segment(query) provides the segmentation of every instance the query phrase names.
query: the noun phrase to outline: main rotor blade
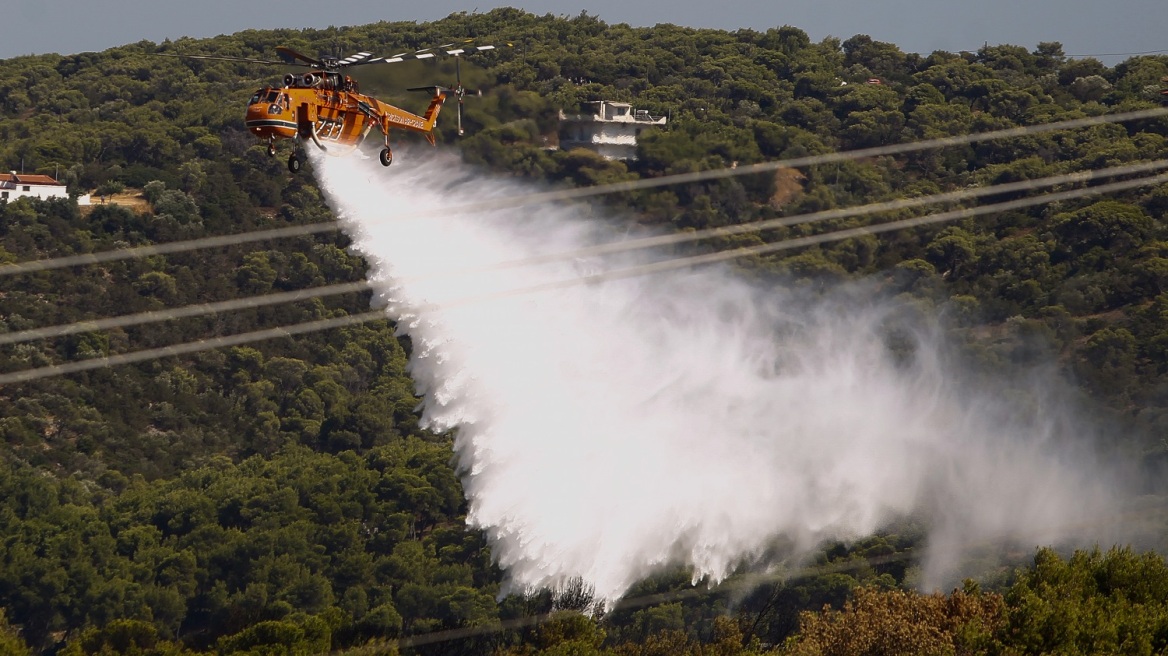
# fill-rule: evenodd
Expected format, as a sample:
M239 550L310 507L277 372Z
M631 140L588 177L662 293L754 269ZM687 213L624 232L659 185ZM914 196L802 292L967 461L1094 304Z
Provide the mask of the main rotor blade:
M236 57L214 56L186 54L160 53L153 53L157 56L191 59L232 61L239 62L255 63L275 65L283 65L285 62L278 61Z
M411 52L405 52L393 55L392 58L398 57L402 57L410 55L416 55L429 52L433 50L442 50L454 46L458 43L466 44L472 42L474 39L465 39L460 42L454 42L446 44L424 48Z
M359 52L355 54L338 61L338 67L357 65L364 62L364 61L373 55L369 52Z
M490 45L478 46L468 46L447 50L443 49L431 48L410 53L402 53L388 57L373 58L359 63L364 64L384 63L388 64L411 60L417 60L428 59L443 56L457 56L473 52L487 51L502 47L513 47L509 42L501 46Z
M285 62L291 64L298 60L314 67L320 68L324 68L324 64L322 61L305 56L289 48L282 46L277 46L276 51Z

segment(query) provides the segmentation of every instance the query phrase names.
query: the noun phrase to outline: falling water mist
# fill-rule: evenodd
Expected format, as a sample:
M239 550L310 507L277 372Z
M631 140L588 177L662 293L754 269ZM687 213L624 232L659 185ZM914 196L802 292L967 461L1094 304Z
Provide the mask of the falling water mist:
M527 184L480 174L446 153L408 152L390 170L359 158L314 158L315 171L356 250L368 259L377 302L412 340L411 371L423 400L424 421L435 430L457 429L455 447L469 504L468 522L484 530L512 591L554 588L579 577L610 601L661 567L684 565L699 579L720 580L743 563L754 563L780 540L797 557L826 540L862 538L901 516L918 516L929 531L923 568L926 587L953 582L963 550L993 538L1027 545L1108 540L1099 522L1113 510L1113 482L1082 448L1067 442L1060 407L1031 388L1024 418L994 390L960 385L938 339L919 322L906 322L896 303L845 291L808 299L783 289L758 289L720 266L577 284L558 283L663 257L660 253L575 257L525 266L495 266L619 239L622 227L583 207L542 205L471 213L460 207L537 191ZM890 334L900 335L901 348L889 348Z

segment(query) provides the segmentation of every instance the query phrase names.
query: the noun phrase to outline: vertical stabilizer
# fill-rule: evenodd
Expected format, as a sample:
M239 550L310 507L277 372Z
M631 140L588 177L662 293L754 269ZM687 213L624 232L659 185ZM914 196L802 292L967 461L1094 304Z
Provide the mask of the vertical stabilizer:
M447 95L441 91L437 91L423 117L425 122L424 129L427 133L431 132L433 128Z

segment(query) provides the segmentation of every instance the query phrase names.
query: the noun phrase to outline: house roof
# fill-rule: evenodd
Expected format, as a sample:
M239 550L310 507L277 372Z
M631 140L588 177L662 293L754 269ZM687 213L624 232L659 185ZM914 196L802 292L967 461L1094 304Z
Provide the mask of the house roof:
M18 174L14 172L9 172L8 174L0 175L0 182L10 182L14 184L25 185L41 185L64 186L51 176L43 175L30 175Z

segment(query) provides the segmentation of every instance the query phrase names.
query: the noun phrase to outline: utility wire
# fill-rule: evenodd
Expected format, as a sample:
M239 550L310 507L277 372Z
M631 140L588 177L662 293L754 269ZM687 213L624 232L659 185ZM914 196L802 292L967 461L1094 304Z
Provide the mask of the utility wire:
M1069 58L1103 57L1118 56L1135 56L1168 53L1168 50L1153 50L1151 51L1132 52L1120 53L1107 53L1085 54L1070 54L1065 56Z
M821 565L774 572L750 574L729 579L715 586L694 587L618 600L611 611L629 610L712 595L749 591L768 584L782 583L831 574L848 572L914 559L919 553L915 547L897 553L831 562ZM452 629L408 636L378 644L351 648L338 653L354 656L386 653L393 644L400 649L441 643L518 629L534 627L553 619L564 611L553 611L504 620L493 624ZM1149 516L1163 514L1167 508L1162 505L1140 510L1129 511L1112 519L1046 527L1046 531L1060 531L1079 530L1103 525L1114 527L1143 521ZM992 536L964 546L968 549L995 544L1009 536Z
M575 278L562 280L415 308L413 312L431 311L534 293L715 263L756 255L890 231L1010 210L1064 200L1068 200L1168 182L1168 173L1154 176L1117 182L972 208L962 209L870 226L860 227L754 246L689 257L673 259ZM316 321L164 347L19 371L0 375L0 384L24 382L47 377L237 345L387 318L383 311L378 310L361 314Z
M836 573L842 573L873 566L883 565L912 559L916 554L915 550L907 549L900 552L855 560L839 561L817 566L801 568L785 572L748 575L726 581L716 586L697 587L624 599L617 602L612 610L621 611L657 605L712 595L751 590L766 584L804 579ZM552 611L544 613L505 620L492 624L439 631L403 637L396 640L397 647L404 649L536 626L552 619L565 611ZM364 653L358 649L351 653Z
M1033 190L1038 188L1092 181L1097 179L1142 173L1168 168L1168 160L1157 160L1103 169L1084 171L1034 179L876 203L719 227L614 242L563 252L555 253L438 274L434 277L450 277L499 269L520 267L578 258L684 243L706 239L738 235L783 227L913 208L929 205L961 201L989 196Z
M328 222L249 232L120 249L94 253L79 254L55 258L0 265L0 277L78 266L192 251L197 250L301 236L337 230L339 226L334 222Z
M852 207L723 227L615 242L569 251L418 277L404 277L401 282L451 278L499 269L526 266L631 250L670 245L710 238L754 232L774 228L918 207L928 205L1031 190L1039 188L1153 171L1168 168L1168 159L1103 169L1071 173L1049 177ZM361 281L299 290L147 312L105 319L85 320L72 323L0 334L0 346L34 340L177 319L364 291L372 288L369 282ZM759 246L771 248L788 241Z
M72 362L0 375L0 384L25 382L42 378L192 353L283 337L347 326L387 318L383 311L378 310L359 314L343 316L234 335L202 340L170 346Z
M34 340L163 321L270 305L288 303L321 297L365 291L371 289L369 281L360 281L243 298L219 302L199 304L103 319L85 320L67 324L0 334L0 346Z
M774 171L784 168L793 168L905 153L944 147L1113 123L1156 118L1168 115L1168 106L1000 130L794 158L748 165L620 182L581 188L565 189L483 201L418 213L417 218L448 213L478 213L492 210L611 194L672 185L692 183ZM341 228L335 221L268 230L264 230L86 254L0 265L0 277L84 265L300 236L337 230Z
M494 300L532 293L562 289L579 285L603 282L728 261L741 258L886 232L1012 210L1037 205L1126 190L1142 186L1168 183L1168 173L1074 190L1049 193L1034 197L970 208L961 209L869 226L865 226L694 256L678 258L575 278L539 284L484 296L469 297L435 306L427 306L427 309L454 307L486 300Z
M694 587L668 592L623 599L617 602L612 610L617 611L629 610L711 595L753 589L765 584L805 579L835 573L842 573L873 566L908 560L917 554L912 548L897 553L854 560L838 561L818 566L801 568L781 573L758 574L745 576L726 581L719 585L704 588ZM334 656L370 656L397 653L396 649L406 649L533 627L543 624L568 611L554 610L549 612L502 620L495 623L417 634L367 645L353 647L333 652Z

